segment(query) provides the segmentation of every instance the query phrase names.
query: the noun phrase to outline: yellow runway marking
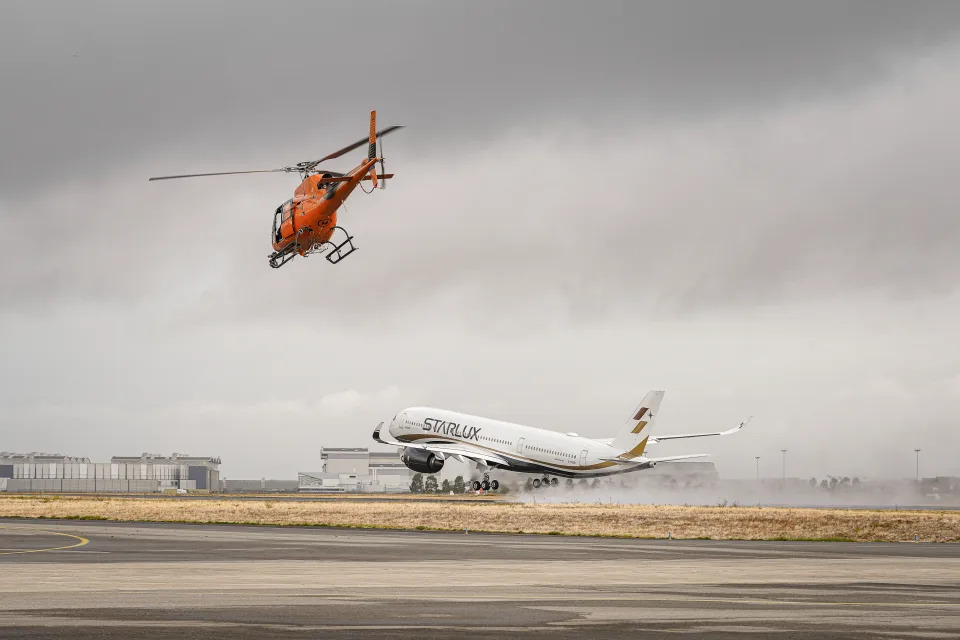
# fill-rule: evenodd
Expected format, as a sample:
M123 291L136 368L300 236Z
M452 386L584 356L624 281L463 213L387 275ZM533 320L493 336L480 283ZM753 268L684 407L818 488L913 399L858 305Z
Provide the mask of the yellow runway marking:
M0 525L0 529L5 529L25 531L72 538L79 541L69 545L36 549L29 549L13 551L0 551L0 555L9 555L44 552L64 550L79 547L88 544L89 540L80 536L71 534L34 528L22 526L10 526Z

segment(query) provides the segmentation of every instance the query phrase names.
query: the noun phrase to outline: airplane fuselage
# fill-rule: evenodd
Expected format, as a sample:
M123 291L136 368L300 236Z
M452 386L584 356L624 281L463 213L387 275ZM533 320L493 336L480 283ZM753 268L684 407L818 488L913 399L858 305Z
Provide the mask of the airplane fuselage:
M564 477L591 477L615 474L644 468L642 464L623 465L610 460L622 453L606 443L571 433L563 433L446 410L427 407L410 407L400 412L389 424L389 434L401 443L432 444L438 445L449 444L504 458L508 463L508 470L529 473L541 473ZM644 457L638 456L632 462L643 463Z

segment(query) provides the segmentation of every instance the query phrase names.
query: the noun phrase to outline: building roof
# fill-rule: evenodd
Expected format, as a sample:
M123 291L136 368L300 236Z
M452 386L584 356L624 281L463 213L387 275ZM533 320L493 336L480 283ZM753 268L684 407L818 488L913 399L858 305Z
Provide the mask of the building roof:
M53 453L33 452L25 453L7 452L0 452L0 460L14 460L22 462L51 462L74 463L90 463L90 459L86 457L73 456L69 456L57 453Z
M222 464L220 457L200 456L194 456L175 452L169 455L149 453L145 452L138 456L113 456L110 462L119 463L134 463L138 462L143 463L172 463L177 464L204 463L216 465Z

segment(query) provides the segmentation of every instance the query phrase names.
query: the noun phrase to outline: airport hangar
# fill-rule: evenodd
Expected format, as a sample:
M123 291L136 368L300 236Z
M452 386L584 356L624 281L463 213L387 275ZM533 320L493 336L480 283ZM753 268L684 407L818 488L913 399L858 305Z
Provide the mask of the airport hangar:
M146 453L136 456L115 456L107 463L93 463L89 458L36 452L28 453L0 452L0 492L150 493L182 490L201 492L229 492L373 493L408 492L414 473L400 461L399 450L372 451L365 447L335 448L320 448L320 471L300 471L297 480L255 479L225 479L220 472L221 458L174 453L169 455ZM686 463L644 472L644 477L663 476L660 481L690 478L716 478L716 471L711 462ZM471 478L471 467L452 461L436 475L439 484L460 475L467 479ZM498 472L502 482L519 486L531 476L509 472Z
M176 453L166 456L158 454L143 453L139 456L114 456L109 463L92 463L89 458L35 452L22 454L0 451L0 491L15 492L98 492L146 493L180 489L206 491L220 490L219 466L221 462L218 457L199 457Z
M107 463L95 463L86 457L40 452L22 453L0 452L0 492L90 492L145 493L181 490L208 492L266 491L343 492L399 492L408 491L413 474L401 461L397 451L370 451L366 448L320 448L321 471L299 473L299 480L229 480L220 477L220 457L194 456L178 453L167 455L144 453L139 456L115 456Z

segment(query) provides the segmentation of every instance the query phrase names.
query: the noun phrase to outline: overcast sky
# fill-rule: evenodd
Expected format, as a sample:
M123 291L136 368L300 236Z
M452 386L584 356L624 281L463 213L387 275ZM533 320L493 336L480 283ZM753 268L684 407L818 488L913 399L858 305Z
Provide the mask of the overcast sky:
M2 3L0 15L0 450L53 451L101 460L145 451L222 456L225 477L289 477L319 467L320 446L368 446L373 427L406 406L426 404L598 437L611 437L648 389L665 388L659 433L726 428L753 413L749 429L729 439L664 445L657 453L711 452L722 476L752 476L757 455L765 474L778 475L784 447L789 475L912 476L916 447L924 475L960 475L960 218L957 211L960 168L960 3L954 2L471 2L396 3ZM271 213L298 185L296 175L272 174L147 183L152 175L277 167L314 159L365 135L369 109L377 108L381 123L408 125L384 141L389 170L398 173L386 191L352 196L341 219L361 249L336 267L316 256L273 271L267 266ZM329 166L347 170L364 154L360 149Z

